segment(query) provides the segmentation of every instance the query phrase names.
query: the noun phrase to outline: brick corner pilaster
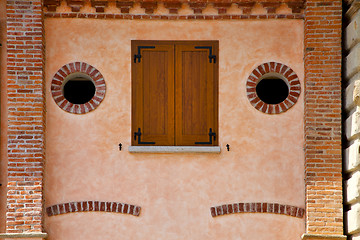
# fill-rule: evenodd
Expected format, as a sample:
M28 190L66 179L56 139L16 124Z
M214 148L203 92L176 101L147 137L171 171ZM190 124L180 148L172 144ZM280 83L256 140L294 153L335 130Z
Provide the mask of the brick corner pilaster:
M305 28L304 32L305 56L305 97L304 104L305 112L304 121L305 143L305 174L306 208L306 234L303 239L330 239L330 235L339 236L343 235L342 172L341 117L341 61L342 57L341 46L342 16L342 0L329 1L321 0L307 0L305 8ZM342 239L336 237L332 239Z
M44 28L43 23L42 0L36 0L29 1L23 0L8 0L6 6L7 38L7 86L8 108L8 132L7 137L8 165L7 172L8 178L7 189L6 238L14 238L13 234L20 234L14 237L23 240L33 236L38 239L42 239L43 219L43 175L45 152L45 92L43 80L44 76L44 45L43 36ZM36 237L36 233L40 233L41 237ZM27 236L19 236L23 233Z

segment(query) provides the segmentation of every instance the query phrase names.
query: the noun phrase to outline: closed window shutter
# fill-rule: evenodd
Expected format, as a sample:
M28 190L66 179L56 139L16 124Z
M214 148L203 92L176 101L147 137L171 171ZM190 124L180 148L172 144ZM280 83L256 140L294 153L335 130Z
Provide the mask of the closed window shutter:
M184 146L207 146L218 145L217 135L218 125L218 84L217 80L218 72L218 64L212 53L218 53L218 42L205 41L195 42L139 41L132 41L132 48L133 57L132 70L132 145L158 145L169 146L173 145Z
M140 131L140 142L137 134L137 139L133 136L132 145L174 145L174 82L173 78L174 74L174 45L155 45L154 48L142 48L138 45L133 45L133 52L138 52L140 47L141 58L133 62L133 80L132 85L133 97L132 108L133 134Z
M217 84L215 76L218 63L214 60L210 62L209 57L209 49L195 47L204 47L197 42L193 45L176 45L175 52L176 59L175 86L176 92L175 96L176 108L176 118L175 123L176 135L176 145L181 145L185 146L190 145L217 145L217 140L216 135L210 139L209 133L210 129L217 134ZM214 49L215 45L210 47Z

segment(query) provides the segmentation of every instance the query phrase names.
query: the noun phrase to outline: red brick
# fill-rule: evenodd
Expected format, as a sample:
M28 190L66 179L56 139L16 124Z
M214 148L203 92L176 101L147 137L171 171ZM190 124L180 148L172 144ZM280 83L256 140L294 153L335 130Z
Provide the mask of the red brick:
M308 7L305 17L305 61L305 136L305 165L306 194L306 202L324 206L320 208L312 208L309 203L306 210L307 216L307 232L314 234L343 234L343 229L342 224L337 224L340 218L342 223L342 202L341 179L333 180L332 176L341 170L341 154L333 155L327 153L334 151L334 153L341 149L341 136L340 132L341 120L341 105L332 104L340 99L341 85L340 87L341 66L341 0L331 1L331 5L327 4L320 4L316 0L311 0L306 3ZM325 164L328 162L337 163L339 167L335 168L325 168L327 167L311 164L318 159ZM335 191L325 185L321 185L323 190L317 188L321 182L331 182L339 186L339 191ZM316 218L317 214L322 213L326 213L331 210L334 214L330 217ZM325 128L321 126L327 123L327 119L331 114L331 120L338 123ZM314 155L312 149L317 149L323 146L331 147L325 151L318 151ZM324 99L330 108L328 107L324 108L318 98ZM318 228L317 226L318 221L324 222L324 228ZM338 97L327 89L331 89L339 92ZM298 210L297 215L304 215L302 211ZM316 129L316 131L309 131L309 129ZM326 144L322 141L327 140ZM333 112L329 115L327 112ZM316 187L314 189L308 186ZM325 169L326 173L322 173ZM336 223L335 227L332 226Z

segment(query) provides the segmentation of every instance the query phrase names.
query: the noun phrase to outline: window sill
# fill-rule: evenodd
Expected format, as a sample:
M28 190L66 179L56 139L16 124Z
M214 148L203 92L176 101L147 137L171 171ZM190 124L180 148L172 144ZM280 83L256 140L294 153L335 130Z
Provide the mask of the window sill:
M129 146L128 150L129 150L130 153L220 153L220 146Z

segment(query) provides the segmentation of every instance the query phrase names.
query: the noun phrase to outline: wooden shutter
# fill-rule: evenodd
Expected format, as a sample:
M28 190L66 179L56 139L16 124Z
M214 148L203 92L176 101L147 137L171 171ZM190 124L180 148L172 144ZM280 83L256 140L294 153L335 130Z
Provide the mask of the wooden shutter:
M189 145L193 146L214 145L218 145L217 137L218 133L217 118L218 114L217 109L217 70L218 68L216 58L211 59L213 53L218 53L217 43L196 42L192 44L177 44L175 48L175 60L176 64L175 79L175 145ZM213 131L217 136L210 141L209 136L210 127Z
M174 45L170 45L145 43L141 41L133 41L132 44L132 109L132 145L174 145ZM141 133L140 143L138 134L135 141L135 132L139 132L139 128ZM136 58L136 54L141 56Z
M218 145L218 41L200 41L196 42L184 41L132 41L132 145L162 145L195 146ZM216 137L212 136L210 141L209 132L210 128Z

